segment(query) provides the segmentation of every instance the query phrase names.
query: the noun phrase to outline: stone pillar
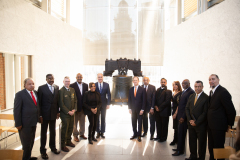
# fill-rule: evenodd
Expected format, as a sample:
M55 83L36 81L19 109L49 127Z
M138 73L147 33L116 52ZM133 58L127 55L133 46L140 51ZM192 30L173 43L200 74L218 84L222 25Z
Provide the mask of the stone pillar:
M28 56L24 56L24 78L22 79L25 79L29 77L28 68Z
M176 16L177 14L176 18L177 18L176 22L177 26L179 24L181 24L182 20L182 1L181 0L177 0L176 3Z

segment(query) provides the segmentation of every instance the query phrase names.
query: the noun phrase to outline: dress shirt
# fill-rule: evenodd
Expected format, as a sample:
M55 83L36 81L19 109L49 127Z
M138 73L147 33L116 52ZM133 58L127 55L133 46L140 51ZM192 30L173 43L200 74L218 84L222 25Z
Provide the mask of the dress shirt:
M203 91L199 93L197 99L198 99L203 92ZM197 93L196 94L197 96ZM196 96L195 95L195 97L196 97Z
M53 93L54 93L54 89L53 85L51 85L47 83L48 86L50 91ZM52 91L51 89L52 86Z
M212 89L213 95L215 91L219 85L219 84L214 88Z
M34 91L32 91L35 98L35 99L37 103L37 96L36 96ZM32 92L30 91L26 89L26 90L29 94L32 99L32 97L30 92Z
M149 85L144 85L144 87L146 90L147 92L148 86Z
M80 84L77 82L79 89L81 93L82 96L82 83Z
M70 89L64 86L68 92L69 90L70 92Z
M136 93L137 95L138 86L134 86L134 92L136 87ZM145 110L140 110L143 111ZM131 110L130 108L129 110Z
M101 83L101 89L103 89L103 82L99 83L101 82L98 82L99 93L100 91L100 85Z

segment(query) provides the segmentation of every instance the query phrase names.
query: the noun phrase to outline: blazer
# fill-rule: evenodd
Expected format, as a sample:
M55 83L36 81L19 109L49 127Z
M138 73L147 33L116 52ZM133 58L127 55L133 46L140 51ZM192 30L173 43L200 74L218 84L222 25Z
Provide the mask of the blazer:
M155 86L154 86L150 84L149 83L148 88L146 92L146 103L145 112L148 112L146 113L150 112L150 109L153 108L154 108L155 102L155 96L156 90ZM144 85L141 86L144 88Z
M53 84L54 89L54 93L51 92L47 84L44 85L40 86L39 86L38 90L39 108L40 108L43 119L44 120L55 120L56 118L57 113L60 113L58 102L59 87L57 85Z
M86 91L84 95L83 102L83 104L84 108L83 106L84 114L87 115L91 115L92 113L91 109L96 107L97 109L97 114L99 114L101 106L102 106L101 97L99 92L95 92L97 100L97 106L92 107L92 106L89 105L88 95L90 91Z
M188 121L187 123L189 127L194 127L190 125L189 121L191 120L195 120L195 124L196 124L195 128L200 129L206 129L207 125L207 119L208 101L208 95L203 92L202 92L198 99L197 100L195 106L194 103L196 95L196 93L193 93L189 98L185 109L186 111L187 121Z
M208 125L210 129L219 130L227 130L228 126L233 126L234 124L236 113L235 107L234 106L232 102L232 98L229 92L225 88L220 85L219 84L211 98L209 95L209 106L207 115L208 121Z
M162 87L159 87L156 92L155 99L155 106L157 106L159 110L160 111L155 113L157 114L158 113L163 117L167 117L171 115L171 104L172 92L171 90L167 90L167 87L166 87L163 89L160 88Z
M105 82L103 82L102 90L101 94L98 86L98 82L95 83L96 89L96 91L100 93L101 97L102 106L100 107L105 108L106 108L107 105L110 105L111 100L111 96L109 84Z
M178 110L177 119L180 120L180 118L184 118L182 119L187 120L186 117L186 113L185 108L187 104L189 96L194 93L194 92L190 86L185 92L182 92L182 94L180 98L178 106Z
M20 126L25 127L29 127L36 126L39 119L39 117L41 114L41 112L39 108L39 103L38 96L36 100L37 102L37 107L34 102L32 98L26 89L24 89L16 93L14 101L14 111L13 109L15 123L15 127L19 127ZM37 96L37 92L34 90L35 95Z
M83 105L83 100L84 94L87 90L88 92L88 86L87 84L82 82L82 95L78 86L78 82L76 82L71 84L70 83L70 87L74 88L76 94L77 100L77 111L80 112L82 111Z
M146 104L146 91L143 87L139 86L138 87L136 97L134 97L134 87L131 87L129 90L128 104L128 108L132 110L132 112L140 112L140 110L145 110Z

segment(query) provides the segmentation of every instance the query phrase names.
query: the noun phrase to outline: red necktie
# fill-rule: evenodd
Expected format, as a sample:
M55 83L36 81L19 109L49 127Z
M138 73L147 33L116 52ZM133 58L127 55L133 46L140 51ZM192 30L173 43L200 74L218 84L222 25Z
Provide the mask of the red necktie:
M32 91L30 92L31 94L31 96L36 106L37 106L37 103Z

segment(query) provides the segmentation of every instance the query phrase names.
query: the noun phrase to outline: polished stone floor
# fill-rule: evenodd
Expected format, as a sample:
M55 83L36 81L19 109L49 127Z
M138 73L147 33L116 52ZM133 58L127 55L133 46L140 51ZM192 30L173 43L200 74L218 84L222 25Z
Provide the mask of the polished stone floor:
M82 140L79 142L73 142L77 146L74 148L69 148L71 152L62 152L58 155L53 154L50 150L47 144L47 153L50 159L68 159L75 160L73 159L90 160L129 160L133 159L146 160L157 160L161 159L166 160L182 160L189 156L189 150L187 146L185 155L174 157L171 154L173 153L172 149L177 147L168 145L172 140L173 136L172 119L170 118L168 137L167 141L162 143L154 141L149 141L149 133L146 138L142 138L142 142L138 142L137 140L128 140L132 135L131 117L128 111L127 106L112 106L107 112L106 128L105 139L100 139L92 145L88 144L88 140ZM32 153L32 156L37 156L40 160L41 158L39 150L40 146L40 125L38 124L37 128L35 141ZM16 136L14 135L9 138L8 145L8 149L21 149L21 143L16 141ZM57 147L59 147L59 127L56 127L57 133L56 137ZM87 135L88 120L86 123L86 131L85 135ZM207 151L206 159L208 159L209 155ZM58 125L62 120L57 120Z

